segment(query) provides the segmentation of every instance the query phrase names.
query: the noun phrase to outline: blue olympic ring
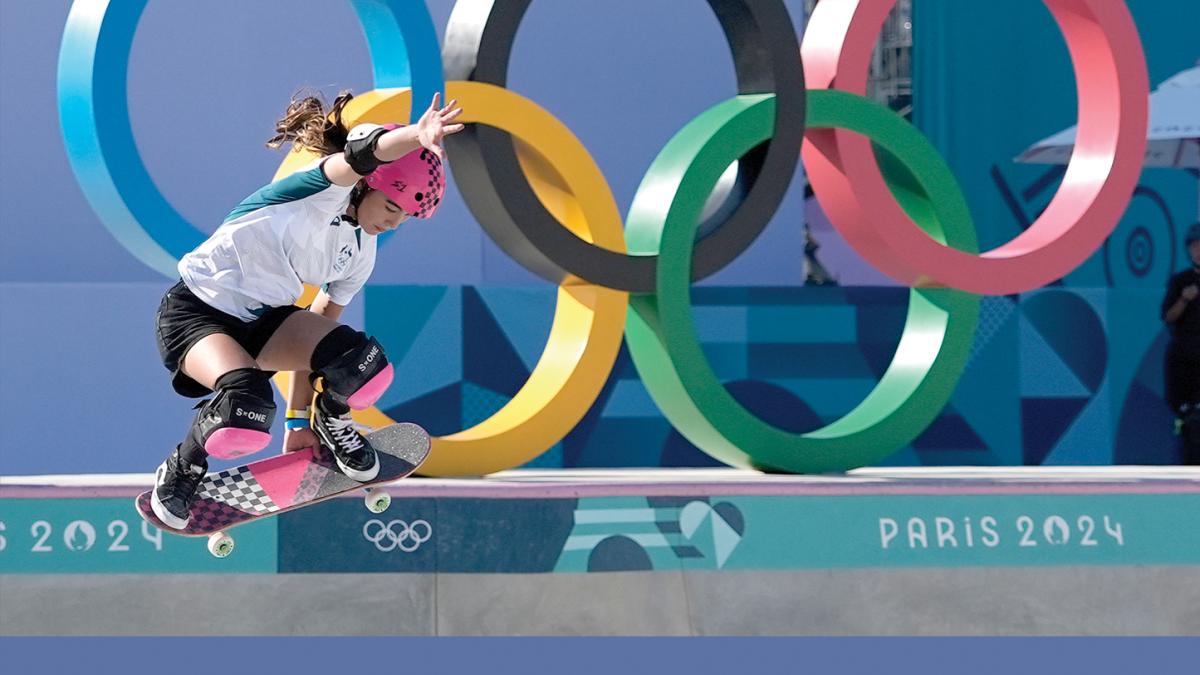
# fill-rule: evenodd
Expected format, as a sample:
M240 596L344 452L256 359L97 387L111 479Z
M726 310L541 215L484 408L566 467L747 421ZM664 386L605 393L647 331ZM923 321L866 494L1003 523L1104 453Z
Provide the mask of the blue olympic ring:
M138 259L169 278L176 277L177 260L198 245L208 236L189 222L165 199L152 181L135 145L127 101L127 72L134 31L148 0L78 0L71 6L60 51L57 77L59 110L68 157L81 187L104 226ZM372 64L374 88L412 87L415 101L427 101L444 88L440 47L432 19L422 0L349 0L366 36ZM414 119L424 111L418 106L412 107Z

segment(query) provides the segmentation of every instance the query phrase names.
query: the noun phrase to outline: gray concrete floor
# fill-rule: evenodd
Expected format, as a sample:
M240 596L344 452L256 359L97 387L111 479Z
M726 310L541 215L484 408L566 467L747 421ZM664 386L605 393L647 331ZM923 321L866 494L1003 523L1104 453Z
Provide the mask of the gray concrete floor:
M698 572L633 572L578 574L322 574L202 575L0 575L0 635L927 635L1200 635L1200 567L1058 567L1054 568L1000 568Z

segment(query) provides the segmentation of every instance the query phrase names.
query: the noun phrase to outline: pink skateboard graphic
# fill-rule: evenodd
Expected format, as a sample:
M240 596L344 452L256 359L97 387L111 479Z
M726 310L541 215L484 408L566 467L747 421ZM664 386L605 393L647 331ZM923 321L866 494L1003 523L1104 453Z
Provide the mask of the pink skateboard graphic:
M386 492L369 490L369 486L401 479L413 474L430 453L430 436L420 426L410 423L398 423L371 432L365 436L377 452L380 469L378 476L370 482L358 482L342 474L328 450L305 450L272 457L207 475L201 483L191 510L190 522L184 530L171 529L155 516L150 506L151 491L144 492L136 498L136 508L143 519L163 530L177 535L209 537L209 549L216 557L224 557L232 553L234 542L226 530L259 518L272 516L324 500L357 489L367 489L366 505L372 512L383 512L390 504L390 496Z

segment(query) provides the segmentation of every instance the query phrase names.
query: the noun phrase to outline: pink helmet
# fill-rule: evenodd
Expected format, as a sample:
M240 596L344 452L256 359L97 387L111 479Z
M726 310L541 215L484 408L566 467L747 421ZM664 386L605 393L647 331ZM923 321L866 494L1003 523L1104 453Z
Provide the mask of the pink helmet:
M369 187L380 191L411 215L418 218L430 218L439 205L445 189L445 179L441 161L436 154L424 148L419 148L394 161L381 165L364 179ZM388 124L383 127L390 129L401 128L399 124Z

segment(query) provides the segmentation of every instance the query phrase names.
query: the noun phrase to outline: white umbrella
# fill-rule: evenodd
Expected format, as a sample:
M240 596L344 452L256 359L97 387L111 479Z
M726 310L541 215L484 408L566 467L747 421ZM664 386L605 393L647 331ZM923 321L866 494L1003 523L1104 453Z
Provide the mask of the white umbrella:
M1200 60L1196 67L1180 72L1164 82L1150 94L1148 141L1144 162L1144 166L1180 168L1195 170L1200 169ZM1016 158L1016 162L1046 164L1067 164L1072 153L1077 129L1073 126L1032 145Z

